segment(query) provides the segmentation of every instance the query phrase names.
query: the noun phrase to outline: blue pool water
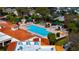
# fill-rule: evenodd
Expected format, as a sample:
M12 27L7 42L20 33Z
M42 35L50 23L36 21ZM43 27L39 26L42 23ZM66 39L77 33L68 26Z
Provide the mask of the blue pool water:
M31 25L27 26L27 29L32 32L40 35L44 37L46 37L47 36L49 32L44 28L39 27L34 25Z

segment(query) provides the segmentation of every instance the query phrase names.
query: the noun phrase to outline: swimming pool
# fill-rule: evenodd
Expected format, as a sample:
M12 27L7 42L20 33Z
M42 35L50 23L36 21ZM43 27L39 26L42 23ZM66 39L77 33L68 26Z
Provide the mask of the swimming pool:
M43 37L47 37L47 36L49 32L49 30L48 32L45 28L39 27L35 25L31 25L27 26L27 29L32 32L37 34Z

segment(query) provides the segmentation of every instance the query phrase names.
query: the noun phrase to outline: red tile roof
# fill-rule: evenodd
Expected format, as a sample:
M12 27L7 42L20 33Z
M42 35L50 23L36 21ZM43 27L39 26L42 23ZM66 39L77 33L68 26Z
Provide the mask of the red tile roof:
M35 36L30 33L26 31L21 29L13 31L13 30L6 28L1 30L3 31L2 32L15 38L21 41L23 41L27 40L32 37Z
M44 38L41 38L41 45L49 45L49 43L48 39Z
M61 46L55 45L56 51L64 51L64 50L63 46Z
M7 51L14 51L15 47L16 49L16 43L18 42L12 42L12 44L11 42L7 48Z
M10 22L0 22L0 24L5 26L5 28L0 29L0 31L4 33L13 37L21 41L27 40L28 39L34 36L35 35L33 35L25 30L21 29L13 31L12 29L11 31L11 27L15 24L11 24Z

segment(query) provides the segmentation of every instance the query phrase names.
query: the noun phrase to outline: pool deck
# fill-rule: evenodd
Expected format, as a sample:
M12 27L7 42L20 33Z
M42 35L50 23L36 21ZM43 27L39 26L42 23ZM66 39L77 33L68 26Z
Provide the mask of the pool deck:
M59 30L54 30L56 29L52 27L52 26L48 28L45 27L45 26L38 24L30 23L25 25L28 25L26 26L30 25L34 25L39 27L44 28L48 31L56 34L57 33L59 32L60 33L60 37L56 38L57 39L58 39L68 36L68 32L64 30L66 29L63 29L63 31ZM31 33L35 34L42 37L47 38L46 36L42 36L33 32L32 32L28 30L27 29L25 26L24 30L26 30ZM63 34L62 35L62 33L63 33Z

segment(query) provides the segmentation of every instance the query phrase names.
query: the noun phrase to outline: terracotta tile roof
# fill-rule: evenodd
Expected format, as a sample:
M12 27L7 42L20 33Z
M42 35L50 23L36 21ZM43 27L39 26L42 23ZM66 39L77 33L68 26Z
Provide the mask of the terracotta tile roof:
M64 51L64 48L61 46L55 45L56 51Z
M49 43L48 39L44 38L41 38L41 45L49 45Z
M14 51L15 47L16 49L16 43L18 42L12 42L12 44L11 42L7 48L7 51Z
M15 38L21 41L24 41L32 37L34 36L30 33L26 31L21 29L13 31L13 30L6 28L2 30L2 32Z
M35 35L33 35L25 30L21 29L13 31L14 30L11 30L12 25L13 26L17 26L14 24L9 23L11 22L0 22L0 24L5 26L5 28L0 29L0 31L15 38L21 41L27 40L28 39L34 36Z

